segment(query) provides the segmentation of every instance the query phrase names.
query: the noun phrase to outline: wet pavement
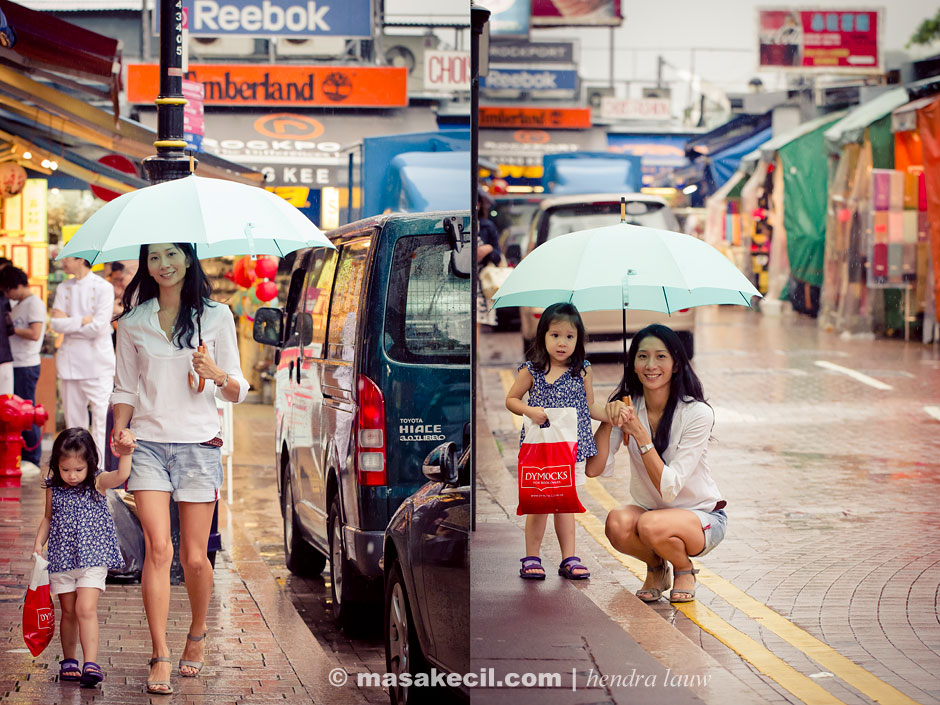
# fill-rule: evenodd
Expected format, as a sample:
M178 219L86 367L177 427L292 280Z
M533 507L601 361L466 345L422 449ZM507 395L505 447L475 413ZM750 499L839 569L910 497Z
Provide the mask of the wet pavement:
M818 329L814 321L788 312L782 318L727 308L697 312L695 367L718 418L708 456L713 474L728 503L728 533L723 543L700 562L698 602L675 609L664 600L649 607L631 595L642 582L643 565L614 551L602 533L607 511L629 502L627 456L620 454L616 477L590 481L580 496L589 513L579 516L577 552L594 574L589 582L560 584L550 569L547 581L532 585L516 577L524 547L521 517L515 517L518 427L504 405L506 384L511 383L522 355L518 333L484 333L480 340L478 405L492 431L494 450L489 462L478 462L477 516L481 534L513 528L515 535L474 543L473 564L488 567L487 584L497 583L504 604L548 590L578 594L591 601L632 640L668 667L677 652L655 645L655 635L697 647L697 672L723 678L726 685L694 694L704 700L738 698L741 693L773 703L940 703L940 622L937 615L940 578L940 526L935 507L940 481L940 349L902 340L844 340ZM595 367L595 396L607 398L623 374L619 358L588 355ZM488 609L503 610L505 630L513 627L520 660L538 651L521 638L533 614L522 606L510 613L491 600ZM591 628L560 616L553 619L555 641L591 636ZM474 654L509 658L494 645L500 634L498 619L491 630L473 642ZM629 697L611 692L570 702L656 702L636 689ZM546 565L558 564L557 542L550 528L542 547ZM474 624L481 605L475 572L472 596ZM637 610L658 620L636 619ZM529 665L541 671L544 664L537 658ZM634 653L624 641L626 663Z
M49 647L35 660L24 647L21 625L22 601L32 564L30 554L42 509L43 496L36 475L0 487L0 682L0 702L51 705L55 703L237 703L292 702L353 704L387 702L387 694L380 688L356 689L354 673L384 667L380 627L361 642L333 628L323 594L329 595L329 585L323 579L299 582L284 574L283 555L274 549L272 535L281 531L273 472L273 414L270 406L242 404L235 411L236 444L231 503L220 502L220 525L223 547L215 562L215 587L210 605L206 666L200 678L181 678L174 672L190 621L185 586L172 586L168 633L174 662L173 696L149 695L143 692L151 649L139 585L109 585L99 602L100 651L98 660L107 676L98 689L83 690L75 683L59 683L57 675L61 649L57 633ZM332 687L329 673L339 667L351 675L344 687Z

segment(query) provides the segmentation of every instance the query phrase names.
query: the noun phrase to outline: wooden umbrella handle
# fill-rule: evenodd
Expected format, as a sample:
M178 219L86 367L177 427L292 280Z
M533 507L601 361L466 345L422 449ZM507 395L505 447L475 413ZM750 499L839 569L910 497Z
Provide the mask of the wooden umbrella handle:
M188 374L189 387L196 393L202 393L205 388L205 378L197 375L191 370ZM198 351L204 353L208 350L204 344L200 344L197 348Z

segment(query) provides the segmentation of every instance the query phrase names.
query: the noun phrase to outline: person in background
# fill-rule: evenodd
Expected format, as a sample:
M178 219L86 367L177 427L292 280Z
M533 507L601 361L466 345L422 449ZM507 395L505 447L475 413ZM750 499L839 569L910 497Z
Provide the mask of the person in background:
M111 339L111 323L114 300L114 287L103 278L92 274L89 261L79 258L67 257L62 260L63 269L73 277L58 285L50 318L50 326L55 332L65 334L56 359L57 372L61 382L61 390L66 426L88 428L88 409L90 405L92 416L92 432L98 452L98 460L103 464L106 450L105 441L106 419L115 368L115 354Z
M11 306L7 297L0 292L0 318L3 322L3 327L0 331L0 395L10 395L14 393L13 365L13 357L8 338L13 335L13 325L11 315ZM4 257L0 257L0 271L12 264L11 260Z
M25 400L35 403L35 394L40 372L40 356L46 321L46 307L43 301L30 290L27 273L17 267L8 266L0 270L0 291L14 304L11 313L14 334L8 337L13 357L13 393ZM41 457L41 446L42 428L35 425L22 433L25 446L22 452L22 464L30 463L38 467Z

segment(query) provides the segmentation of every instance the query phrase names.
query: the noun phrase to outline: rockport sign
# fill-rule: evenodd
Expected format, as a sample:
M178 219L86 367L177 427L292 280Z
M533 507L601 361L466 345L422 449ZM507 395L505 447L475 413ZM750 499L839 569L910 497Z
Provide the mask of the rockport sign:
M371 0L260 0L182 0L183 7L188 11L188 28L191 36L213 36L246 35L265 37L291 37L307 39L316 36L371 37ZM159 28L159 18L154 25Z

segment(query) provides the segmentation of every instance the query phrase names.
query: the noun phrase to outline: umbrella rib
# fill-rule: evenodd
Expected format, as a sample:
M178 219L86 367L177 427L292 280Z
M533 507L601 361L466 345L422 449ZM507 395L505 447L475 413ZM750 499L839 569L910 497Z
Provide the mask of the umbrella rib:
M671 316L671 311L669 306L668 299L666 292L665 286L662 286L663 295L664 297L664 301L667 311L667 315Z

